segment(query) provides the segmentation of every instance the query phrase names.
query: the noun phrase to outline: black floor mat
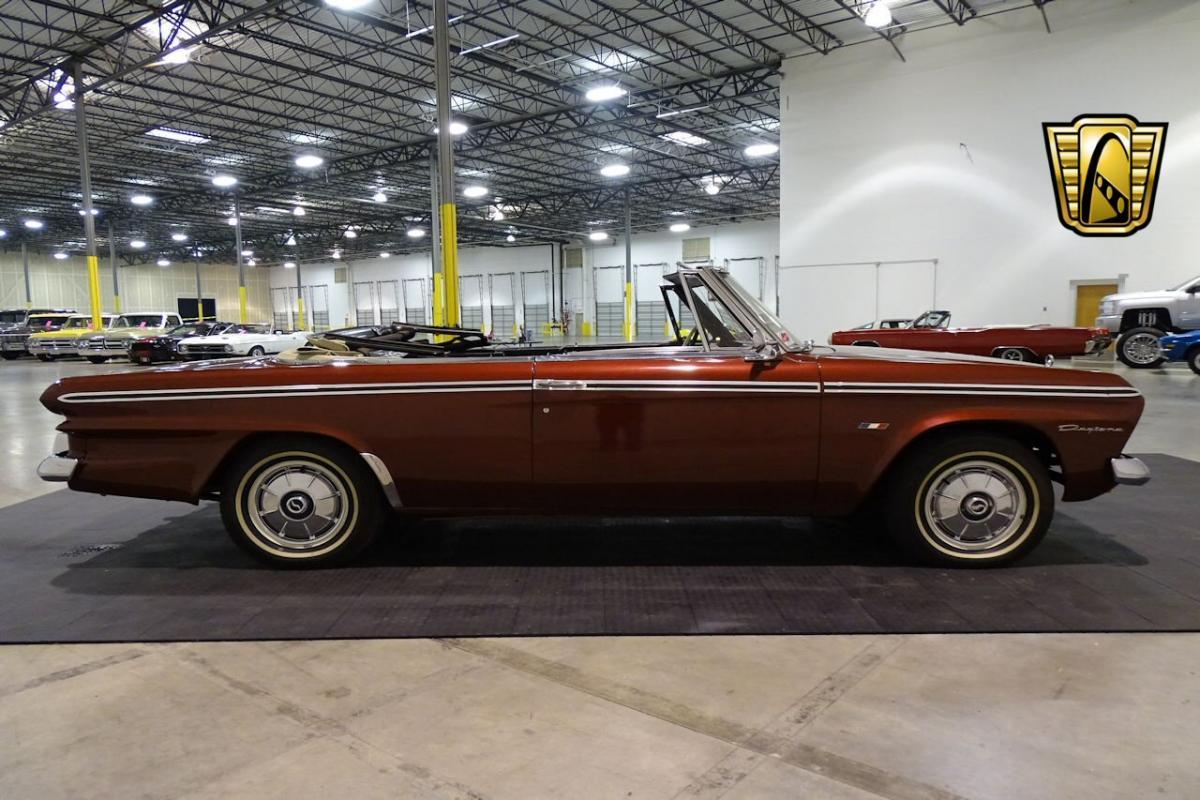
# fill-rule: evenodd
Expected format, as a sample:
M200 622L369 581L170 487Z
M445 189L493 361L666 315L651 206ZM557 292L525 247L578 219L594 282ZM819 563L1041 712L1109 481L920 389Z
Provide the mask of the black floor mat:
M0 643L504 635L1089 631L1200 631L1200 464L1166 456L1148 456L1154 479L1144 488L1124 488L1084 504L1060 504L1051 532L1039 549L1020 564L993 570L949 570L904 566L899 555L861 522L762 519L646 520L479 519L423 522L390 537L353 568L293 573L259 567L236 549L222 531L215 504L200 507L59 492L0 510Z

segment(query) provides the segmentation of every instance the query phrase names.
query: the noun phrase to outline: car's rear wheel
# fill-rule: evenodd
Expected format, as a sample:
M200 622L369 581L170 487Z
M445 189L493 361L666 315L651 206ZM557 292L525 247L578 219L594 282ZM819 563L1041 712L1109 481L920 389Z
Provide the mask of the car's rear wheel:
M90 363L95 364L101 364L106 363L108 359L106 357L94 356L88 356L87 359Z
M20 357L20 353L10 352L0 352L0 358L3 358L5 360L15 360Z
M1191 370L1200 376L1200 346L1193 347L1186 357L1186 361Z
M248 355L252 357L260 357L265 355L265 349L261 346L254 346L248 351Z
M261 562L282 567L322 567L346 563L364 550L377 534L387 514L379 484L361 458L346 448L318 439L299 438L292 440L276 439L254 445L238 456L221 491L221 515L227 531L238 546Z
M42 362L50 362L54 360L53 356L46 354L37 354L37 359Z
M1031 450L1009 439L990 435L971 435L940 439L908 455L892 472L884 501L890 532L900 545L922 561L941 565L979 567L1007 563L1023 556L1043 539L1053 515L1054 499L1047 468Z
M1022 362L1027 360L1026 351L1022 348L1009 347L1007 348L999 348L994 354L994 356L1003 360Z
M1116 355L1120 361L1131 368L1140 369L1158 367L1164 360L1159 339L1166 334L1156 328L1146 327L1140 327L1128 330L1121 334L1116 346Z

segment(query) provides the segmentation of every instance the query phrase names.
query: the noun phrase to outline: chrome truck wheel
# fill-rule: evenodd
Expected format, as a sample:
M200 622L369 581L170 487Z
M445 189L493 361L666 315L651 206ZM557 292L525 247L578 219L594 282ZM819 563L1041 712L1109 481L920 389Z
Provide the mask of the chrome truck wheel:
M887 510L890 530L899 543L923 561L949 565L980 566L1009 562L1031 550L1044 536L1053 513L1054 501L1047 469L1032 451L1013 441L993 436L968 436L944 439L908 456L892 474L894 483L889 487Z
M1116 348L1117 357L1125 364L1132 368L1152 368L1161 364L1164 360L1159 339L1166 334L1154 328L1143 327L1131 329L1122 334L1117 343Z
M284 566L324 566L345 562L360 553L373 539L384 518L383 500L377 481L358 455L321 440L276 441L262 443L247 450L237 459L221 493L222 518L230 535L241 548L262 562Z

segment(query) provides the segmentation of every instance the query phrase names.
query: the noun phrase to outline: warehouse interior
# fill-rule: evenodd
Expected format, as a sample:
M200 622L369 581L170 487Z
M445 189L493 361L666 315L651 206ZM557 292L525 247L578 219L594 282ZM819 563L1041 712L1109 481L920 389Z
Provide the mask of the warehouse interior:
M1187 77L1200 74L1200 4L1176 0L12 0L0 5L0 347L0 586L0 797L406 797L435 798L1193 798L1200 783L1200 500L1200 339L1169 348L1200 330L1195 197L1200 191L1200 109ZM850 517L622 512L636 484L612 480L601 509L400 518L357 561L316 570L270 569L230 543L220 492L200 486L196 504L115 483L85 490L44 474L47 456L60 456L61 392L148 394L148 380L213 382L233 363L250 374L284 362L301 374L345 353L335 337L432 330L428 345L478 331L483 363L524 346L553 364L639 346L704 344L699 364L719 361L703 315L667 295L697 274L727 276L798 353L825 353L841 333L870 361L890 358L885 335L929 311L948 310L947 337L1001 331L984 352L911 344L923 364L955 351L976 365L1015 357L1061 387L1094 380L1145 399L1117 454L1148 465L1151 480L1059 505L1045 541L1022 559L983 569L913 563L885 537L874 500ZM731 431L787 447L832 414L801 395L786 414L747 410L696 417L685 393L657 423L674 456L660 491L681 493L767 451L728 443ZM469 406L447 398L415 421L377 404L364 424L381 442L421 434L393 472L430 478L452 464L457 492L523 467L496 457L495 441L519 432L488 425L489 395ZM1055 134L1085 118L1132 120L1150 155L1131 161L1136 206L1119 235L1081 233L1080 200L1056 170ZM150 485L165 465L206 458L205 436L180 440L148 410L123 417L132 437L123 467ZM546 458L553 468L638 473L641 417L605 432L620 457ZM237 419L247 400L214 393L191 416L252 430L288 401L263 394L264 416ZM1054 356L1005 337L1063 329L1090 337L1079 352ZM1096 442L1117 424L1089 409L1053 426ZM859 428L884 431L904 399L885 395ZM221 337L224 359L187 362L187 343ZM996 403L1008 420L1037 389L1028 378ZM856 460L846 438L822 440L823 458ZM767 502L785 484L774 476L744 491ZM899 360L890 379L925 386ZM778 453L779 463L802 473L804 454ZM137 362L138 340L167 354ZM530 401L531 430L552 408ZM1141 332L1153 350L1121 349ZM36 349L74 331L64 350ZM149 457L161 437L173 460Z

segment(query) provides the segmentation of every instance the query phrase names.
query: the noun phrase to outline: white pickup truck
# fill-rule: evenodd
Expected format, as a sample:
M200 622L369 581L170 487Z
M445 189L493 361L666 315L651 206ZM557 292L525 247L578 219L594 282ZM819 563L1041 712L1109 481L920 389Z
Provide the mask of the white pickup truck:
M1105 296L1100 303L1096 326L1106 328L1117 336L1116 355L1123 363L1133 368L1150 368L1160 365L1163 360L1159 339L1166 334L1200 329L1200 276L1196 276L1170 289L1144 292L1129 292Z

